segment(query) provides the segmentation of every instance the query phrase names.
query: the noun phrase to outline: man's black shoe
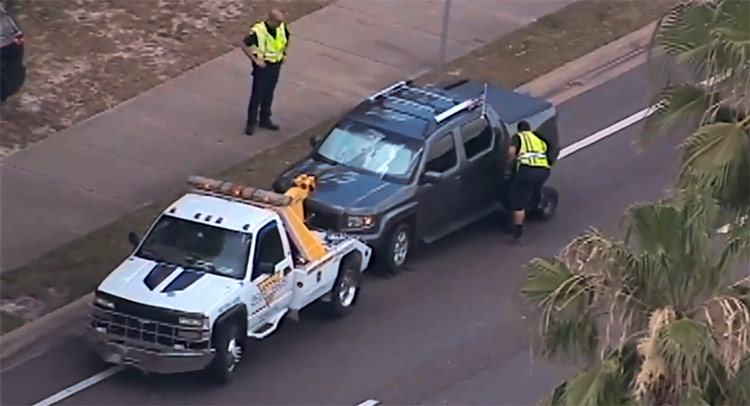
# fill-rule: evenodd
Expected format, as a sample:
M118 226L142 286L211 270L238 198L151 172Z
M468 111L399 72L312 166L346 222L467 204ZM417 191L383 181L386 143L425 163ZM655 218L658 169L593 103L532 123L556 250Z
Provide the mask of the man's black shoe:
M270 130L275 131L279 130L280 128L278 125L270 121L265 121L267 122L261 122L260 127Z
M245 135L249 136L253 135L255 127L255 125L253 124L247 124L245 128Z

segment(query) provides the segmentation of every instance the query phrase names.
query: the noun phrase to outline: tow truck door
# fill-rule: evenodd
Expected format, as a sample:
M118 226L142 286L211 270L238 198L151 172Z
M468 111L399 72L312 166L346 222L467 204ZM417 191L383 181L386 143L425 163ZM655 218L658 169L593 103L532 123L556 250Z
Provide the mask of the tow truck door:
M281 233L278 220L274 219L261 227L256 238L252 266L252 281L258 288L268 309L257 316L259 322L263 322L286 310L291 302L293 289L291 252L286 235Z

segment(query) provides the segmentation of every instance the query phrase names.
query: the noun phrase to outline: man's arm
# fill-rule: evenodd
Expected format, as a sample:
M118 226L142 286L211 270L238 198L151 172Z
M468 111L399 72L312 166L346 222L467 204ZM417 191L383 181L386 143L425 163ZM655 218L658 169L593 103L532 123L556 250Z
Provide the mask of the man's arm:
M253 52L257 50L257 38L255 34L251 33L246 36L241 43L240 47L247 57L259 67L265 67L265 62L261 59Z
M520 148L520 138L518 134L514 134L511 138L509 147L508 152L508 157L509 161L511 161L515 159L517 155L517 153Z

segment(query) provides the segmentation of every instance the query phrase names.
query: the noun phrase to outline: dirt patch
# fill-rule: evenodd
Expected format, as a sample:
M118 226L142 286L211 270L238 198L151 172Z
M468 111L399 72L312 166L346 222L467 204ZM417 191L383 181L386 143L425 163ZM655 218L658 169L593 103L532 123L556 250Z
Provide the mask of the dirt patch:
M584 1L573 4L526 27L513 32L448 65L448 76L461 76L477 78L506 87L513 88L582 56L622 36L645 26L659 17L674 1L656 1L646 2L640 1ZM144 232L157 214L178 196L174 194L162 201L68 244L20 268L4 272L0 278L2 285L1 297L4 302L26 297L37 298L47 303L44 312L53 310L61 304L71 302L92 291L101 280L132 251L125 237L129 231ZM279 146L258 155L216 176L250 185L270 187L273 178L289 165L309 151L308 136L324 133L331 127L336 119L331 119L308 130ZM431 82L445 79L433 74L427 74L416 81ZM54 300L48 299L50 287L55 287L58 294ZM7 331L3 322L3 333Z
M333 0L106 0L8 0L3 2L11 15L16 19L26 35L26 51L27 79L22 89L1 105L2 155L6 155L129 99L181 73L231 50L249 29L250 24L266 15L271 8L278 7L286 11L288 20L293 20L318 9Z

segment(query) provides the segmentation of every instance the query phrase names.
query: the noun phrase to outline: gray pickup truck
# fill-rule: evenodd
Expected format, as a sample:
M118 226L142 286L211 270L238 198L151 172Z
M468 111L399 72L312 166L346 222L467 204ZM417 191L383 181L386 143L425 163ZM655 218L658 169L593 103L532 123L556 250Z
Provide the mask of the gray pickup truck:
M358 236L374 249L374 258L391 273L402 272L407 257L418 242L429 243L506 207L510 164L507 155L508 145L519 121L525 120L549 142L549 158L553 163L559 152L556 109L545 100L471 80L462 80L446 87L416 86L408 82L401 82L375 93L348 112L322 139L310 138L312 150L308 156L293 164L276 179L272 187L279 192L287 189L295 177L302 173L315 174L318 180L317 192L307 201L306 213L311 227L335 230ZM557 190L546 186L535 194L530 210L535 217L545 219L553 217L557 204Z

